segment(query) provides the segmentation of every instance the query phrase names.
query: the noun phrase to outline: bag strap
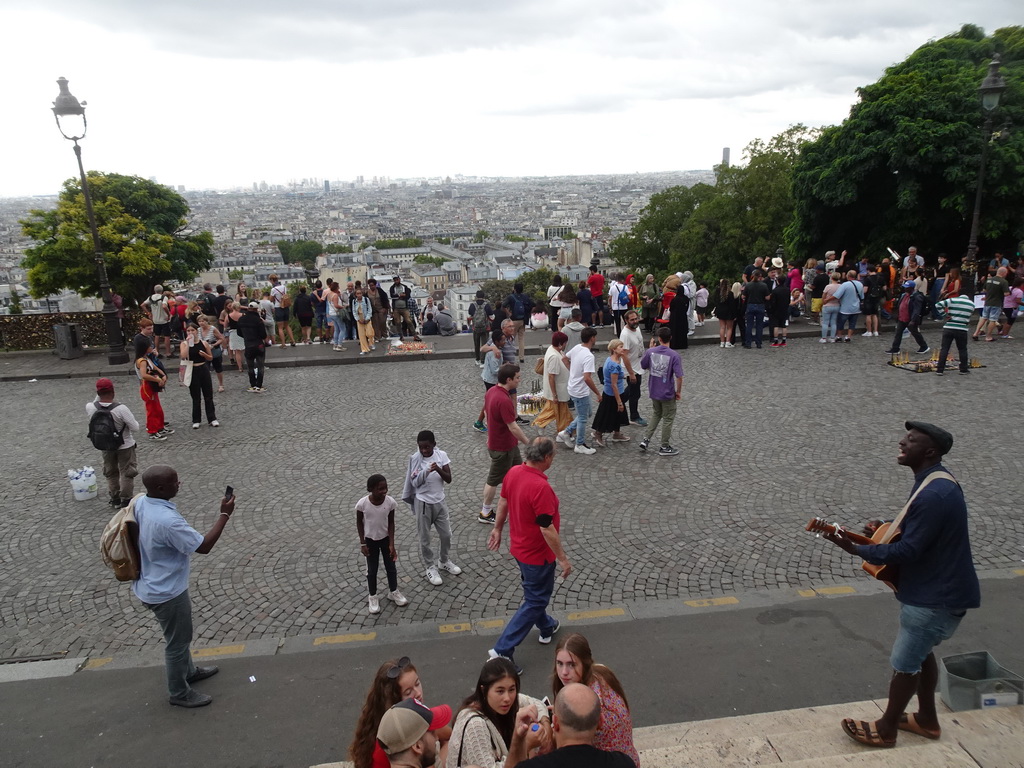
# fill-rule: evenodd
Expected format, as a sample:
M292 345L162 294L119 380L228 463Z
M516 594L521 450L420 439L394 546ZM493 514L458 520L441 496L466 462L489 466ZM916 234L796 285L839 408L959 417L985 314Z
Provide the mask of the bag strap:
M463 749L465 741L465 737L468 726L473 719L485 719L482 714L472 714L465 722L460 743L459 751L457 757L456 768L462 768L462 763ZM489 729L487 729L488 736L491 742L492 754L498 751Z
M928 475L917 489L911 496L899 514L892 522L879 543L882 544L888 544L891 540L898 533L900 524L912 503L928 484L937 479L947 479L955 483L957 482L949 473L941 471L937 471Z

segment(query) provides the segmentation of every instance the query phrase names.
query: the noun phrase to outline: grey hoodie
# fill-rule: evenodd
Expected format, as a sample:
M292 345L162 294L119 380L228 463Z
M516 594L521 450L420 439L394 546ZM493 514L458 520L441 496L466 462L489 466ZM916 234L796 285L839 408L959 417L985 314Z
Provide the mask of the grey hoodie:
M568 337L568 342L565 349L565 352L580 344L580 335L582 331L586 326L582 323L577 321L570 321L563 326L562 330Z

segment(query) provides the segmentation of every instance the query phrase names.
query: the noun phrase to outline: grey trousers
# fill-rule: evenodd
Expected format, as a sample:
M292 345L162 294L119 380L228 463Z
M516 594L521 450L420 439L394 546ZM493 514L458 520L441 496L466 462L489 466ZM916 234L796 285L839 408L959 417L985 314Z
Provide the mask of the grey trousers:
M188 679L196 674L196 669L191 656L190 649L193 633L191 605L188 589L178 596L160 604L143 604L152 610L162 629L165 641L165 667L169 696L177 698L187 697L191 689Z
M676 413L677 401L673 399L664 401L652 399L652 415L647 428L645 438L649 441L657 430L660 422L662 432L661 437L663 445L669 445L672 427Z
M422 560L426 568L448 561L451 542L451 528L449 511L445 502L435 503L428 503L416 498L413 503ZM431 546L431 526L437 529L440 542L440 555L439 560L434 558L434 552Z

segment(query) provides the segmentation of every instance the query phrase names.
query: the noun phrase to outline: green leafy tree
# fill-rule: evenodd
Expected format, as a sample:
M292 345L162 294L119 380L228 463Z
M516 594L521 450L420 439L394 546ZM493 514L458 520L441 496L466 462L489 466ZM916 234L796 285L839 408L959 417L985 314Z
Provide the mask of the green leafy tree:
M438 237L435 239L437 243L447 245L451 245L453 239L449 237Z
M486 230L480 229L476 234L472 240L476 243L482 243L491 237L490 233Z
M795 217L787 239L805 255L819 255L826 249L845 248L873 259L884 257L886 245L901 251L913 244L927 254L943 251L958 256L966 251L983 142L990 141L981 220L982 248L1012 248L1024 235L1024 174L1024 130L1001 131L1004 122L1024 125L1024 27L1003 28L988 37L977 26L965 25L957 33L925 44L900 63L889 68L877 82L859 89L860 99L842 125L826 128L818 139L804 148L794 172ZM993 117L998 139L983 134L984 114L977 91L994 53L1001 53L1007 88Z
M208 232L189 232L187 218L189 208L185 200L170 188L138 177L90 171L87 176L108 276L112 289L129 304L149 295L154 284L176 280L189 281L211 264L212 235ZM31 210L28 218L20 221L23 232L38 244L27 249L23 264L27 271L31 295L37 298L70 289L84 296L99 296L100 292L94 257L94 250L79 179L70 179L64 183L56 208L49 210Z
M317 241L309 240L286 241L282 240L275 243L283 258L286 263L299 263L306 269L315 269L316 258L324 252L324 246Z
M538 304L542 303L546 304L546 292L551 283L556 272L548 268L541 268L526 272L514 280L493 280L484 282L480 288L485 292L487 299L495 308L499 307L509 295L513 293L515 283L522 283L524 293L528 295Z
M423 246L423 239L411 237L409 238L387 239L376 240L372 245L379 250L399 248L415 248ZM359 247L366 247L366 244Z
M10 304L8 308L8 313L12 315L19 315L23 313L23 309L19 292L12 285L11 290L11 297Z
M243 280L243 270L240 269L236 270L229 270L228 275L228 279L232 281L239 281Z
M332 243L327 245L324 250L325 253L333 254L342 253L352 253L353 249L351 245L345 244Z
M425 264L429 264L440 267L446 260L439 256L431 256L423 254L418 254L413 259L414 263Z

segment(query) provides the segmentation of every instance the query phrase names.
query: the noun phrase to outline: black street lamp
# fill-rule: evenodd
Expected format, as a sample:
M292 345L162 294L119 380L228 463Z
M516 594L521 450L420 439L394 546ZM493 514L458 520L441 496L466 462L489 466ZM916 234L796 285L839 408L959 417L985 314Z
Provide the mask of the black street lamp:
M992 130L994 114L1002 94L1006 88L1006 83L1000 72L1000 57L996 53L989 65L988 72L978 91L981 96L982 105L986 112L986 119L983 130L983 143L967 254L962 269L962 286L971 288L969 294L972 298L977 289L976 267L977 243L979 234L981 206L988 151L993 138Z
M64 138L73 142L80 173L81 185L94 248L94 255L103 305L102 310L108 345L108 361L110 365L121 365L128 363L129 357L124 345L123 336L107 273L89 188L82 161L81 148L78 142L85 137L87 126L85 111L86 102L81 102L69 92L67 79L61 76L57 81L60 91L52 109L59 130Z

